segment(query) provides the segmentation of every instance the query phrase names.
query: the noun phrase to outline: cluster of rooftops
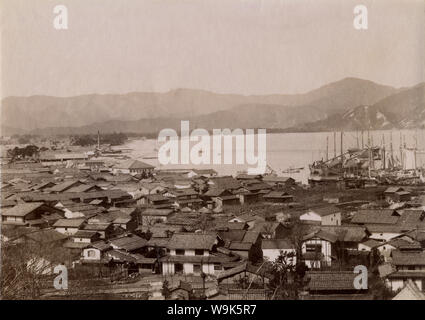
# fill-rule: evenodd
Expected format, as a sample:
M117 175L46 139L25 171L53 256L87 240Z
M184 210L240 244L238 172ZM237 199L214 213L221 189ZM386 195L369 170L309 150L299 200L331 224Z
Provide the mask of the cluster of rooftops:
M351 294L356 291L352 283L353 273L348 270L341 271L341 249L348 256L365 256L376 252L382 257L381 280L395 291L403 289L406 279L420 291L425 289L419 284L425 277L425 224L424 197L419 190L390 187L379 192L375 198L347 200L342 196L325 196L317 203L302 204L302 196L307 190L290 178L283 177L240 174L235 176L219 176L213 169L169 170L158 170L138 160L130 160L109 169L102 162L94 162L70 168L60 165L46 167L32 165L27 168L5 167L1 188L2 240L8 243L36 242L54 244L69 255L68 265L79 268L94 264L121 269L130 272L170 275L188 274L198 276L205 273L221 286L250 273L255 280L264 283L271 280L273 263L282 252L294 254L293 264L304 263L309 270L307 274L309 281L306 290L312 294ZM255 208L261 204L267 209L257 212ZM248 208L253 207L242 212L237 208Z

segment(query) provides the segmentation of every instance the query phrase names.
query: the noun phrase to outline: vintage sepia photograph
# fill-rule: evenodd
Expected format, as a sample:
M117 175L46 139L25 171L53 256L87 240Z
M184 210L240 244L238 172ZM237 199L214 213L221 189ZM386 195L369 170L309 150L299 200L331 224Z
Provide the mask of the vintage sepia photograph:
M159 315L192 317L230 315L259 318L268 305L289 300L367 300L425 300L425 0L0 0L0 97L0 300L136 300L141 301L163 300L154 306Z

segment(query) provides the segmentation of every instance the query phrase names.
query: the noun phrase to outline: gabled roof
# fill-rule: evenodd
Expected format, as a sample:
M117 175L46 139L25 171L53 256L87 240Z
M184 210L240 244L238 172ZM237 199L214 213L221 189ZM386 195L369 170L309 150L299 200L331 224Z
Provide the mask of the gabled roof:
M41 230L26 234L25 237L33 241L41 243L48 243L65 240L67 236L60 233L53 229L41 229Z
M353 218L351 219L351 223L360 224L390 224L395 225L400 217L394 215L395 210L391 209L368 209L366 210L360 210L354 214Z
M354 286L355 281L354 281L357 274L351 271L308 271L305 276L310 279L307 288L311 291L346 291L357 290Z
M100 242L96 242L90 245L90 247L92 247L101 251L105 251L111 249L111 245L110 244L105 242L106 241L98 241Z
M425 214L424 210L406 209L407 210L402 210L401 216L397 224L398 224L404 227L404 229L413 229L417 227L421 229L425 229Z
M71 188L66 191L68 192L86 192L92 189L96 188L96 185L88 184L80 184L82 185L71 187Z
M116 165L115 167L119 169L154 169L155 167L151 165L138 160L134 160L130 159L131 160L127 160L121 163Z
M265 198L292 198L293 196L288 194L287 192L283 191L272 191L262 197Z
M391 233L400 234L403 232L403 228L397 225L393 225L375 224L367 224L366 226L365 224L366 229L371 233Z
M425 300L425 294L419 290L419 289L414 282L410 279L405 282L405 286L404 287L392 300Z
M211 250L216 243L217 239L217 235L213 234L193 233L174 233L169 243L169 249L198 249Z
M210 188L207 192L203 194L203 196L210 197L218 197L224 195L232 195L232 194L229 190L220 188L217 188L213 187L215 188Z
M135 235L128 235L121 237L113 239L109 241L112 246L116 249L121 249L127 251L131 251L142 248L142 247L146 246L147 242L148 241L144 239Z
M253 231L257 231L261 233L272 233L276 231L276 230L281 224L280 222L272 221L257 221L254 226L251 230Z
M78 180L69 180L71 181L66 181L56 185L48 189L49 192L63 192L80 183Z
M399 266L425 266L425 251L417 252L405 252L397 250L393 250L391 256L392 254L392 261L394 265Z
M32 212L37 209L43 206L45 204L41 202L32 202L30 203L21 203L11 208L5 210L0 214L4 216L9 216L24 217Z
M381 242L373 239L368 239L368 240L361 243L363 245L368 247L372 249L380 246L384 243Z
M334 206L328 206L324 207L319 207L310 209L311 212L313 212L322 217L333 214L340 213L341 213L341 209L338 208Z
M364 240L367 236L366 228L362 226L352 225L342 225L340 226L321 226L317 227L318 228L326 232L333 234L337 236L338 241L351 242L360 242ZM316 228L315 226L312 228Z
M392 239L382 245L388 244L398 249L403 250L411 250L420 251L423 249L419 241L413 240L408 237L399 237L401 238L396 238Z
M232 268L221 272L216 276L219 281L233 276L239 274L243 272L247 272L259 275L260 276L270 279L272 279L273 276L267 269L264 265L260 266L255 266L247 262L243 262Z
M312 239L316 239L316 238L328 241L332 243L336 242L338 239L337 235L321 230L318 230L314 232L306 235L303 238L304 242L305 241Z
M53 227L57 228L60 227L65 227L78 228L84 223L85 219L58 219L53 225Z

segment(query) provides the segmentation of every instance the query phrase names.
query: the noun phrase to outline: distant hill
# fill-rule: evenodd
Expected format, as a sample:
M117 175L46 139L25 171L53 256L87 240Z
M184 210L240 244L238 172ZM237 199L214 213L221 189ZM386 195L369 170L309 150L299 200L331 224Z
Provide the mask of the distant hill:
M155 132L182 119L189 119L198 127L232 127L251 128L262 127L283 128L301 125L306 122L322 120L337 113L343 113L354 106L363 105L370 105L399 91L394 88L377 84L371 81L354 78L345 78L306 93L289 95L284 94L266 95L256 95L218 94L202 90L178 89L164 93L138 92L125 94L85 95L73 97L32 96L28 97L8 97L2 100L2 134L8 134L7 128L14 128L14 132L19 129L26 132L53 134L63 133L94 132L98 130L112 131Z
M295 131L312 131L335 130L357 130L402 128L425 128L425 83L421 83L411 88L401 90L383 99L372 105L361 105L353 108L344 113L338 113L321 120L310 122L297 127L291 128Z

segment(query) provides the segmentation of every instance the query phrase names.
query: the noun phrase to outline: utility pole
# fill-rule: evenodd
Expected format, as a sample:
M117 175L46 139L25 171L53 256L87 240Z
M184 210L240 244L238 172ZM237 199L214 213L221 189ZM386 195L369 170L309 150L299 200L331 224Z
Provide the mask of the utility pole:
M341 166L343 167L344 156L343 153L344 155L343 146L343 132L341 129L340 138L340 143L341 159Z
M364 148L364 132L362 129L361 134L362 147L362 151Z

